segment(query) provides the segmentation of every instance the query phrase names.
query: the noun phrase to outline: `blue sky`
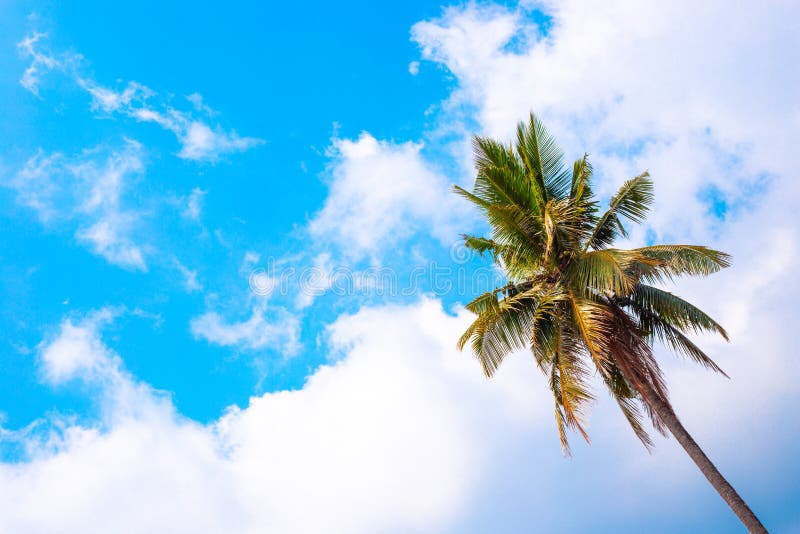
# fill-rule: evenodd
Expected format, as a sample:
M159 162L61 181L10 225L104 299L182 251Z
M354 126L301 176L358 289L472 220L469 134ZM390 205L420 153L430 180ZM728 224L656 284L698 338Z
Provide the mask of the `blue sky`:
M656 182L658 202L648 225L632 233L630 242L699 242L733 252L735 267L707 281L679 281L675 289L719 317L733 335L731 345L702 339L733 379L727 382L663 353L675 405L687 426L775 533L798 531L795 443L800 427L787 409L800 395L791 332L798 286L789 268L798 256L791 140L800 132L796 49L792 7L772 4L735 12L714 1L699 15L690 4L624 3L601 7L573 0L522 4L347 3L164 6L160 3L4 2L0 20L0 257L0 428L2 529L12 531L106 531L124 521L134 531L419 532L618 531L737 531L737 522L672 440L660 440L653 455L641 448L602 394L593 410L591 447L574 442L574 459L562 459L542 378L531 361L519 354L488 384L469 355L455 352L455 341L469 317L460 305L500 275L457 246L459 233L483 231L477 216L449 191L452 184L471 184L469 138L474 132L508 139L517 120L534 109L548 122L571 159L589 151L598 173L598 190L606 199L621 181L648 168Z
M448 81L432 68L413 78L406 70L416 51L407 34L413 21L440 11L436 6L407 6L407 13L375 13L365 4L336 10L337 25L328 24L330 7L318 6L311 18L289 8L254 4L223 14L211 5L188 11L176 6L172 13L155 6L100 8L96 6L19 6L17 19L5 23L19 31L7 31L3 99L15 105L4 107L3 130L14 133L2 161L8 168L19 167L38 151L73 157L89 147L112 152L132 138L143 145L139 154L146 169L131 178L139 188L126 191L129 205L142 206L146 237L156 249L143 277L137 269L117 269L70 241L70 229L41 228L34 213L13 204L14 191L3 190L10 239L3 244L10 277L7 300L18 302L26 311L6 307L9 319L8 351L16 345L35 346L42 332L28 322L55 323L67 311L96 308L112 301L159 316L156 329L152 321L131 319L129 327L140 332L134 350L153 356L140 359L133 369L173 393L182 412L202 420L214 419L226 405L245 401L259 379L249 360L196 343L187 328L187 319L204 309L204 294L187 295L169 256L192 265L204 282L223 294L246 290L236 272L246 251L253 249L266 258L303 250L301 241L292 236L325 199L324 175L331 135L357 136L363 128L382 138L418 139L425 124L424 110L444 95ZM181 109L193 109L185 97L202 91L204 101L215 108L222 126L262 141L243 153L221 155L219 161L188 161L175 156L181 146L160 128L89 111L91 97L61 72L44 78L37 98L18 83L29 59L14 53L17 41L34 31L46 31L43 47L85 57L77 69L116 91L134 79ZM24 424L58 403L46 390L32 403L28 390L9 388L20 396L8 400L23 409L7 414L14 424ZM181 224L178 204L195 189L202 190L203 222ZM301 368L277 368L280 378L263 384L265 389L300 386L309 369L304 361ZM8 385L36 381L33 363L28 357L3 374ZM12 296L19 291L31 292L30 301L22 302ZM118 60L122 49L127 50L124 65ZM141 27L152 37L142 40ZM177 25L188 29L176 36ZM191 352L191 365L182 355ZM366 51L363 42L376 43Z

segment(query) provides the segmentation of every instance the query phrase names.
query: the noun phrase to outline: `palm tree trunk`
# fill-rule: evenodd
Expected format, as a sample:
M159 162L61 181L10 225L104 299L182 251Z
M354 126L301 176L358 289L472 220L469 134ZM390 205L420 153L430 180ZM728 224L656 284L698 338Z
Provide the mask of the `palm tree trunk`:
M669 404L665 402L647 383L641 384L639 389L645 400L685 450L708 480L741 521L750 533L767 533L766 529L750 508L727 480L723 476L684 427Z

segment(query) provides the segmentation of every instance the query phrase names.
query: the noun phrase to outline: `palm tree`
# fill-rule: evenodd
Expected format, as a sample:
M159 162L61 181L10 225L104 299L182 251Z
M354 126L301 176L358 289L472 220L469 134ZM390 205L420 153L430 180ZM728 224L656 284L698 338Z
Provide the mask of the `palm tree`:
M533 113L529 121L518 124L516 141L508 146L487 137L473 138L477 178L472 192L456 186L455 191L476 205L485 214L492 232L489 238L464 235L465 245L483 255L490 255L503 271L508 283L474 299L466 307L478 316L458 341L459 350L469 343L488 378L492 376L508 353L530 348L540 369L546 374L554 399L556 424L565 456L570 454L566 429L577 431L588 441L584 420L586 405L594 398L587 385L593 365L635 433L649 451L653 444L642 422L644 412L658 432L672 434L751 533L767 530L681 424L669 401L663 374L651 348L656 340L712 370L725 374L689 337L688 333L708 331L728 339L725 330L703 311L675 295L655 286L680 275L705 276L729 265L729 255L698 245L656 245L631 249L611 248L616 238L628 236L622 222L642 223L654 198L652 182L647 172L625 182L602 214L591 190L592 168L586 156L575 161L571 169L563 166L561 148Z

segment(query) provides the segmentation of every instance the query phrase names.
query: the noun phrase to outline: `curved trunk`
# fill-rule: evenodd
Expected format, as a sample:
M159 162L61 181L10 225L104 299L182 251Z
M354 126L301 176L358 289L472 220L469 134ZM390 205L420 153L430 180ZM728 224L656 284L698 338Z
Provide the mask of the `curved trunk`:
M640 383L640 392L648 404L685 450L708 480L742 522L750 533L767 533L766 529L746 503L727 480L722 475L680 422L671 406L665 402L649 385Z

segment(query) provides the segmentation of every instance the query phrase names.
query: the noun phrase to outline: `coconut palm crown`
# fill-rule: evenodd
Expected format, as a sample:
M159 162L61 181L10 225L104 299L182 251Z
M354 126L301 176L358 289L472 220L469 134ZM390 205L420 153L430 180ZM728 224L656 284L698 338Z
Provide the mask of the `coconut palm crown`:
M649 415L655 428L663 433L665 425L645 397L653 395L668 405L667 391L661 369L653 355L652 344L658 340L713 371L723 372L688 336L692 332L709 331L727 338L725 330L702 310L655 285L680 275L705 276L729 265L729 255L698 245L658 245L629 249L613 248L616 239L627 236L624 223L643 223L654 198L652 182L647 171L623 183L603 212L592 192L592 167L585 155L567 169L560 147L533 113L528 122L519 124L515 142L509 146L481 136L473 139L477 176L472 193L456 186L456 191L483 211L491 228L491 237L464 236L466 247L492 256L506 274L507 284L481 295L466 306L478 316L459 340L459 349L469 343L487 376L492 376L509 352L530 348L540 369L545 373L554 397L556 423L564 453L569 454L566 429L571 428L588 440L584 421L586 404L594 399L587 382L594 367L640 440L649 448L653 444L642 423L643 411Z

